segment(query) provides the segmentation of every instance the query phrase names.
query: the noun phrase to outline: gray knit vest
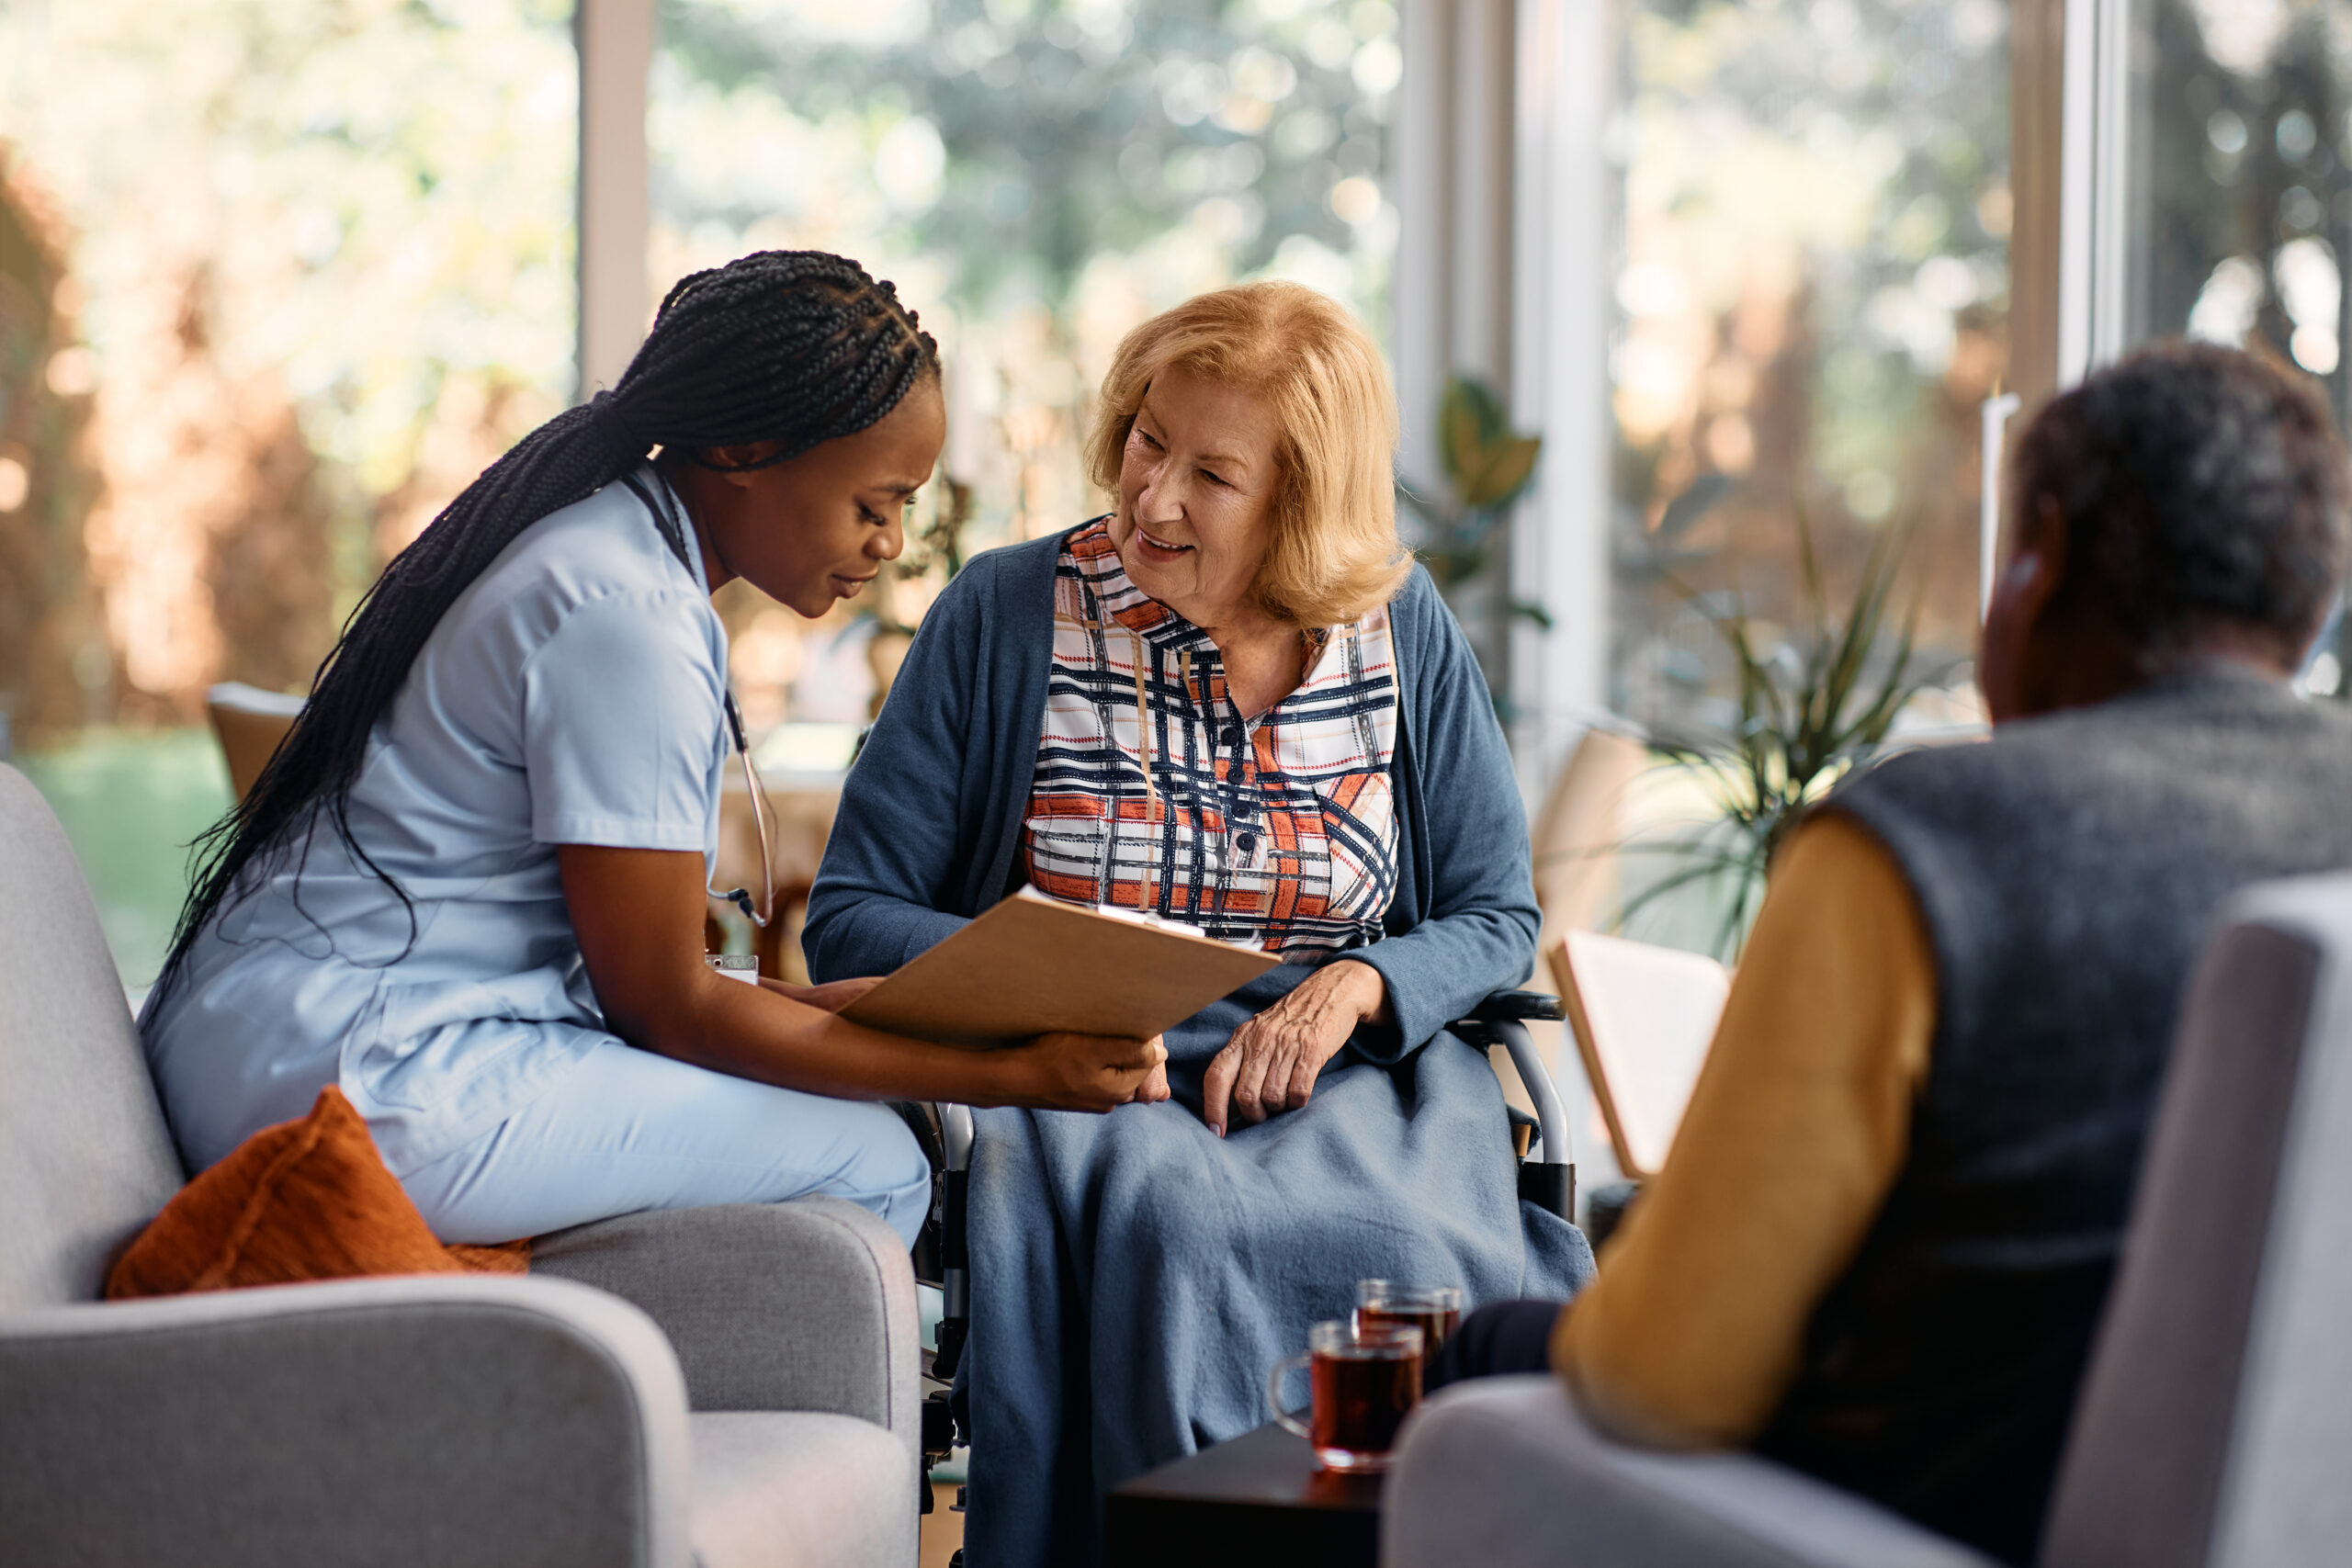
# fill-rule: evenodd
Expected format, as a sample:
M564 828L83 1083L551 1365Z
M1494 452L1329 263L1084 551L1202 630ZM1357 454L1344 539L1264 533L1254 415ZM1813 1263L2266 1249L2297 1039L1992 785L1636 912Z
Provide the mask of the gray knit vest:
M1825 805L1867 827L1892 852L1916 897L1934 953L1938 1022L1905 1168L1856 1260L1812 1320L1800 1378L1760 1447L2011 1561L2030 1561L2096 1323L2110 1280L2184 986L2219 902L2259 879L2352 866L2352 716L2247 675L2167 682L2105 704L2005 726L1989 743L1907 753L1848 782Z

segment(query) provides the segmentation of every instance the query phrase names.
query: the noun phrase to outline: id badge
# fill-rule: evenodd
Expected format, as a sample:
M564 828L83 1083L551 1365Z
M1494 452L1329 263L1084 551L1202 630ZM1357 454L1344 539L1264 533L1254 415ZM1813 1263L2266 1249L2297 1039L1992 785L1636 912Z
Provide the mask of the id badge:
M724 976L748 984L757 985L759 976L759 962L756 954L743 953L740 954L706 954L706 964Z

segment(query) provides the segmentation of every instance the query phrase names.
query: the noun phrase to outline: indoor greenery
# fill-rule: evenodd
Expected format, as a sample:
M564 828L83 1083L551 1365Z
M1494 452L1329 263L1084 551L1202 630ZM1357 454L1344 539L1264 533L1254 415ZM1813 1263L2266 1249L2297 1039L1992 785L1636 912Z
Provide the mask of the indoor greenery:
M1510 509L1527 491L1542 448L1542 437L1512 431L1503 402L1492 389L1474 378L1450 378L1441 398L1439 453L1447 492L1442 500L1425 497L1400 484L1397 495L1419 523L1416 553L1449 601L1493 562L1506 536ZM1550 616L1540 605L1511 602L1508 611L1549 627Z
M1706 826L1674 841L1623 845L1621 851L1668 856L1677 863L1627 898L1619 915L1621 928L1643 908L1682 888L1711 891L1721 900L1713 945L1725 962L1735 961L1761 899L1770 858L1804 810L1849 772L1879 756L1904 705L1935 680L1914 658L1917 602L1897 626L1889 614L1906 538L1903 529L1887 529L1872 540L1849 602L1838 613L1831 604L1808 520L1800 509L1795 527L1804 624L1770 642L1753 624L1735 591L1726 609L1678 582L1675 590L1706 619L1734 660L1739 682L1736 716L1726 728L1710 734L1651 734L1651 749L1701 778L1720 814Z

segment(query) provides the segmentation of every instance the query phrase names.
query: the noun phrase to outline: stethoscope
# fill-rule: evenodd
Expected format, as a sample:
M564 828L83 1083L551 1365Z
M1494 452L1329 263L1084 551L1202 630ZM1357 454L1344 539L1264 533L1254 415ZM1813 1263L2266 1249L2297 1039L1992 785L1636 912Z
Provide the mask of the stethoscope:
M741 887L723 891L706 884L709 897L735 905L755 928L765 930L773 917L775 897L768 810L763 785L757 769L742 719L729 683L724 690L724 711L730 736L739 756L747 788L757 840L763 894L756 905L748 890Z
M747 888L722 890L706 882L709 897L735 906L756 928L765 930L773 919L775 898L771 833L766 796L748 738L747 730L729 680L722 676L723 709L729 734L740 761L748 793L757 840L762 892L756 903ZM634 473L624 476L623 481L655 517L665 541L691 573L695 569L687 551L684 536L684 504L657 470L661 502L646 492Z

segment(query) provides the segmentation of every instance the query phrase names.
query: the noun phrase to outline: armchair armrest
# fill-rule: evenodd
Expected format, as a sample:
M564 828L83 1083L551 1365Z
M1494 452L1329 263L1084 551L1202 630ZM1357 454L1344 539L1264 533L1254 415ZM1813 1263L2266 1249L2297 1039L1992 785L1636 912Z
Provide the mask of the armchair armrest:
M1432 1568L1473 1561L1495 1568L1996 1568L1989 1559L1875 1505L1786 1467L1744 1453L1666 1453L1624 1447L1595 1432L1556 1380L1540 1375L1484 1380L1442 1390L1408 1421L1384 1495L1383 1568Z
M912 1458L919 1441L916 1404L921 1367L911 1266L898 1235L871 1213L843 1201L818 1198L787 1202L647 1212L595 1223L538 1239L532 1269L606 1290L645 1310L666 1334L682 1367L691 1407L697 1411L814 1411L856 1416L900 1436Z
M651 1322L626 1303L563 1282L434 1276L273 1288L123 1303L48 1307L0 1315L0 1535L15 1561L47 1563L137 1562L157 1568L314 1568L321 1563L575 1564L586 1568L684 1568L687 1561L688 1436L684 1391L673 1359Z

